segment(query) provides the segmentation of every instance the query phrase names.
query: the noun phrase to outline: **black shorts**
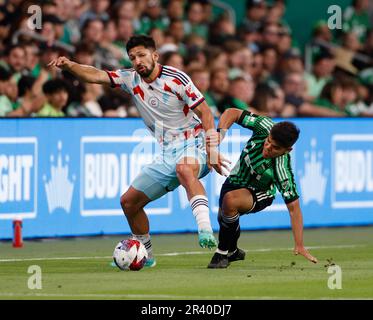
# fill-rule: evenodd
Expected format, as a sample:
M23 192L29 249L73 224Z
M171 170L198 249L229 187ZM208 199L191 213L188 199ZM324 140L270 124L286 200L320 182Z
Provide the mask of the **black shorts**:
M233 184L229 182L229 179L226 179L226 180L222 186L220 195L219 200L219 207L222 208L222 204L225 194L231 191L239 189L245 188L250 191L253 197L254 202L253 206L250 211L244 212L239 212L240 216L241 215L258 212L261 211L272 204L274 197L266 194L266 192L255 190L251 188L241 186Z

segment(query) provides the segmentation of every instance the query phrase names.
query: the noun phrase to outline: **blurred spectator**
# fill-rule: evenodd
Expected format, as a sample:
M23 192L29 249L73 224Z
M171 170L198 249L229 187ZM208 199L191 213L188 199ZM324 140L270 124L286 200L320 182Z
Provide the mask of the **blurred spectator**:
M195 85L198 88L205 98L206 102L211 109L212 112L215 117L218 117L220 114L218 110L214 100L210 95L208 92L208 90L210 86L210 73L207 68L199 67L194 67L196 68L189 69L188 72L189 76L190 76L192 81Z
M112 9L112 16L115 21L122 19L129 20L135 23L138 30L140 27L140 22L138 19L138 15L136 9L136 4L134 0L123 0L121 1L116 1L113 6Z
M343 90L342 99L342 103L348 115L352 116L356 116L373 117L373 110L369 104L368 106L364 100L369 100L369 96L364 94L364 90L360 90L364 87L359 84L357 80L352 77L345 77L340 79Z
M279 32L279 40L277 44L277 50L280 55L282 55L292 50L297 50L299 53L300 56L300 50L296 47L292 48L292 40L291 33L285 28L281 28Z
M139 30L136 31L140 34L148 34L151 29L154 28L158 28L162 30L166 29L168 23L166 18L163 16L162 11L161 1L159 0L147 0L147 1L144 14L140 21L141 26Z
M162 30L158 28L152 28L149 32L149 34L154 40L157 45L158 48L161 48L165 43L165 39L163 30Z
M273 78L277 81L275 82L281 83L283 78L284 78L285 74L290 73L299 73L303 74L304 72L303 59L298 49L294 48L292 48L283 54L278 64L277 73L276 71Z
M132 66L132 65L125 47L127 42L134 33L134 28L132 20L131 20L127 18L119 18L121 19L117 20L116 27L116 38L112 45L116 46L118 48L122 55L118 60L118 64L124 67L128 68ZM116 56L120 52L113 54Z
M226 52L221 48L217 46L210 46L205 49L207 63L209 70L213 70L217 68L221 68L223 66L227 66L228 64L228 56Z
M174 19L172 19L169 24L168 31L168 35L172 37L173 39L173 43L177 46L178 50L179 53L184 56L186 55L186 48L184 43L183 42L185 36L184 27L184 23L182 19L178 18ZM181 1L176 1L179 2Z
M95 56L98 67L103 68L110 68L117 63L113 53L106 47L103 46L104 36L104 31L105 25L103 21L99 19L86 20L86 21L82 29L82 36L85 42L94 44Z
M33 77L37 77L40 71L39 69L40 65L39 63L40 59L39 47L34 42L24 43L25 54L26 52L25 59L25 68L29 71L27 72L33 76Z
M315 24L312 31L312 38L314 42L321 40L321 41L330 42L333 40L333 35L330 28L325 20L320 20L315 23Z
M89 0L90 6L90 8L81 15L80 20L80 26L83 27L88 20L95 20L108 21L109 19L109 15L107 12L110 4L110 0Z
M133 104L130 96L121 90L116 90L109 87L104 87L105 93L98 101L103 112L105 117L119 117L123 118L128 117L139 117L139 114L136 108Z
M286 75L283 82L282 87L284 91L285 97L285 103L284 110L290 113L295 112L298 116L319 117L339 117L344 115L342 113L331 108L322 108L311 103L307 101L305 85L303 74L294 72Z
M211 70L210 77L210 87L208 92L209 94L215 102L215 105L219 105L224 98L228 91L229 86L228 69L223 66L225 65L221 66Z
M272 46L273 47L277 46L278 43L280 38L279 39L280 31L280 25L276 23L266 23L263 27L262 31L261 46L264 47Z
M205 20L205 15L204 8L201 2L197 0L193 0L188 2L186 10L187 19L184 23L184 28L186 36L187 35L194 33L198 35L204 39L207 39L208 33L208 26Z
M48 80L43 86L43 92L46 97L47 101L42 107L35 115L37 117L64 117L65 113L62 111L68 100L68 93L66 85L64 81L60 79L54 79L52 80Z
M356 33L361 43L365 42L367 31L371 28L371 24L368 11L369 1L367 0L352 0L351 6L347 7L344 12L343 17L343 30L346 32L351 32L351 31Z
M307 94L311 100L317 98L320 94L323 88L327 82L331 80L333 72L335 68L335 63L334 56L327 52L323 52L316 57L313 65L313 69L312 73L306 73L305 78L307 86Z
M17 108L16 103L18 93L18 89L15 81L12 77L12 73L1 66L0 67L0 117L4 117Z
M258 52L253 55L253 57L252 62L248 71L248 72L254 80L257 83L261 82L265 80L264 78L265 78L263 66L263 55L259 52Z
M274 80L274 74L277 68L278 62L278 53L275 46L267 46L262 49L261 52L263 59L263 72L262 76L264 81Z
M209 42L213 45L220 45L225 42L228 41L232 40L236 40L236 30L235 26L229 16L225 14L221 14L217 19L210 24L209 31Z
M361 46L357 33L350 31L351 32L346 32L342 34L342 39L341 43L343 48L356 52L360 50L362 48L362 44Z
M345 109L344 100L343 88L342 83L336 80L334 80L327 83L324 87L321 93L319 98L316 99L315 103L317 106L329 109L345 115L350 115L347 109Z
M268 116L270 116L273 105L275 102L276 95L275 91L272 87L265 83L261 83L256 86L255 91L253 98L251 102L251 106L257 110L258 114Z
M6 43L8 38L10 34L11 26L11 21L9 17L4 14L5 15L0 15L0 52L2 52L5 50L7 43Z
M69 98L65 110L66 115L76 117L88 117L95 116L99 117L103 115L100 105L97 101L103 94L103 87L100 85L92 83L86 83L81 81L71 74L71 73L63 71L63 76L69 94ZM82 43L76 48L75 57L75 61L78 63L88 65L95 65L94 50L91 43Z
M373 57L373 29L370 29L367 34L367 37L366 41L361 49L361 53L362 53L370 57Z
M166 8L167 12L167 16L170 22L173 21L182 20L184 15L184 11L183 0L169 0Z
M230 81L229 85L228 94L218 105L218 109L220 113L223 113L226 109L231 108L236 108L244 110L249 110L253 112L258 112L249 106L254 96L255 85L253 81L248 77L246 78L242 77L238 77Z
M246 16L243 22L244 23L254 23L259 30L262 26L263 22L267 13L267 5L265 1L263 0L247 0L246 5Z
M125 65L125 61L121 60L124 59L124 47L123 49L124 44L121 46L119 46L117 41L118 37L118 31L116 23L112 20L109 20L106 24L103 34L102 40L101 42L101 46L109 51L112 57L112 60L106 62L112 64L113 68L115 67L118 68L120 64ZM127 30L131 30L130 26Z
M174 51L167 51L169 52L165 52L161 57L161 61L160 59L161 64L171 66L176 68L180 70L184 70L184 63L183 58L178 52Z
M224 46L228 54L229 76L230 79L234 78L238 76L242 76L247 73L249 69L252 62L253 56L252 52L247 47L243 46L240 42L235 40L225 42Z
M21 45L12 45L7 48L5 52L5 58L2 60L0 60L0 65L10 72L13 78L18 82L22 74L25 70L26 66L26 55L25 48Z
M239 37L246 47L247 47L254 53L256 53L260 51L259 44L261 41L261 34L259 31L259 27L254 23L250 22L246 22L241 25L241 26L238 31Z

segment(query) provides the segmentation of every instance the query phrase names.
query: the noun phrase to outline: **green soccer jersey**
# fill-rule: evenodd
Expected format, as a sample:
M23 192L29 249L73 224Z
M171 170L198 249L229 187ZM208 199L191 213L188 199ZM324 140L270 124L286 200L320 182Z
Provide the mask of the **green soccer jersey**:
M284 199L285 203L289 203L299 198L294 177L291 166L290 154L285 154L280 157L265 159L262 154L264 143L269 134L274 122L268 117L256 115L244 110L238 122L243 127L253 130L253 134L247 143L240 156L240 158L232 170L228 179L230 183L259 191L263 191L274 197L276 192L276 186Z

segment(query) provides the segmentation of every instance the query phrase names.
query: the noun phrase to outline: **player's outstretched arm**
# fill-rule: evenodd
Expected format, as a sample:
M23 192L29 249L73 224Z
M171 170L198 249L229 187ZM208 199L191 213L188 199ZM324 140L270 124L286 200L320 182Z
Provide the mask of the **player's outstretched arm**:
M233 124L238 122L242 114L243 110L235 108L230 108L226 110L225 110L221 116L219 120L218 126L217 126L221 133L220 136L220 141L223 140L225 134Z
M214 118L210 108L204 100L198 107L193 110L202 121L202 125L206 133L206 149L208 156L209 165L213 167L218 173L222 175L227 176L229 172L229 164L232 163L218 152L217 147L219 139L219 135L215 129Z
M295 255L301 254L307 259L313 263L317 263L317 259L311 255L308 251L304 246L303 241L303 219L299 203L299 199L291 202L287 204L287 207L290 215L293 234L295 243L294 252Z
M57 67L63 70L68 71L83 81L91 83L104 84L110 84L110 79L107 73L92 66L84 65L74 62L63 56L53 60L46 66L51 67Z

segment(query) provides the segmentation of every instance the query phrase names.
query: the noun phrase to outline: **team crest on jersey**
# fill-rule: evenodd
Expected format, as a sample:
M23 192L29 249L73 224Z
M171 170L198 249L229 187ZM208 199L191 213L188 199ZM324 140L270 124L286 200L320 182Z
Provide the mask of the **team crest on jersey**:
M148 102L151 107L155 107L154 108L159 106L159 102L158 98L153 96L154 97L150 97L148 101Z
M289 180L286 180L281 183L283 189L286 190L289 188Z

